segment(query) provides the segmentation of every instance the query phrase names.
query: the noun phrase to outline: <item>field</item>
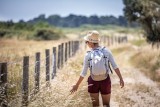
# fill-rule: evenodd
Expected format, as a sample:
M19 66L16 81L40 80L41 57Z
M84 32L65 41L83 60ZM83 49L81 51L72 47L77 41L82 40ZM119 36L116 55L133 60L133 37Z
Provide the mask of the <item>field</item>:
M160 103L159 99L160 97L159 87L160 85L158 82L155 82L150 79L141 72L138 68L134 67L130 61L132 58L132 56L136 54L138 46L137 48L133 45L129 43L127 44L122 44L117 46L117 45L109 47L112 50L116 60L121 70L125 82L125 86L122 90L120 87L118 78L115 73L114 73L110 75L112 80L112 89L111 106L114 107L137 107L141 106L150 107L150 106L159 107ZM30 107L42 107L47 105L48 107L52 106L57 107L61 106L64 107L91 107L91 101L88 93L87 92L87 77L89 76L89 72L80 86L78 90L75 94L71 95L69 91L70 91L71 88L73 84L74 85L77 80L82 69L83 57L84 57L82 53L86 53L82 50L80 50L75 57L70 60L64 67L64 68L59 71L56 78L52 81L52 83L51 87L47 88L45 92L42 90L37 96L36 100L33 101L30 105ZM39 102L43 102L44 103L39 103Z
M36 52L40 52L41 54L41 70L44 72L41 72L42 77L41 78L41 83L39 84L44 84L45 82L45 49L50 49L50 52L54 46L55 47L56 47L63 42L68 42L65 39L57 41L31 41L33 40L28 41L24 40L23 41L3 39L1 40L0 41L0 62L7 62L8 71L8 95L10 99L13 99L18 98L15 100L18 100L21 96L22 91L21 87L22 81L23 61L23 57L25 56L29 56L29 67L30 73L29 71L30 77L29 83L30 85L30 93L32 93L34 84L36 84L32 81L34 80L35 60L35 56Z
M111 27L106 30L101 27L97 27L97 28L103 36L128 36L129 42L124 44L118 44L116 43L108 47L111 49L120 68L125 81L125 88L119 89L118 77L115 74L111 75L113 88L112 89L113 92L111 100L111 106L116 107L138 107L142 105L146 107L151 107L149 106L158 107L160 104L159 100L160 96L159 88L160 74L160 50L156 48L153 49L149 44L147 44L142 36L141 31L135 32L137 30L131 29L122 29ZM30 99L29 107L91 107L91 101L87 92L87 76L76 93L70 96L70 90L72 86L77 80L82 69L83 58L86 51L83 44L80 49L76 55L67 61L62 69L58 70L56 78L52 79L49 87L45 87L45 79L44 77L46 68L42 67L42 78L40 92ZM20 41L16 39L0 39L0 62L8 62L8 66L9 88L10 96L17 94L17 99L15 99L15 96L10 98L14 101L9 103L12 106L20 106L20 98L21 88L22 64L23 56L30 56L30 78L31 76L30 84L32 88L33 86L34 71L35 53L38 52L42 53L42 66L45 62L45 49L51 49L55 46L57 46L62 43L72 40L80 39L84 36L87 31L83 30L85 28L75 29L64 29L65 34L68 39L64 39L51 41L42 41L24 40ZM100 43L106 46L107 46L107 43ZM115 31L111 29L115 28ZM30 91L31 93L32 89L31 87ZM89 28L89 26L86 27Z

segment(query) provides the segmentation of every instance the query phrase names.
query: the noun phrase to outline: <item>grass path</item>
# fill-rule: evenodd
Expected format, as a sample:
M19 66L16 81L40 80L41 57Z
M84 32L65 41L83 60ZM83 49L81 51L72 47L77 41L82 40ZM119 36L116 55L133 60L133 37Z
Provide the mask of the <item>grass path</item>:
M136 48L129 44L128 44L118 48L120 49L125 47L124 51L118 50L121 52L119 52L114 55L122 73L125 82L125 86L122 90L120 87L118 78L114 72L113 76L111 73L112 85L112 92L111 103L111 107L159 107L160 105L160 89L156 83L149 79L144 75L137 69L132 66L129 62L130 57L131 57L136 50ZM47 88L40 87L42 88L39 94L36 95L37 98L32 100L29 107L91 107L91 101L89 95L87 91L87 75L86 77L83 81L78 90L75 94L71 95L70 94L70 90L73 84L75 84L78 78L82 68L83 54L84 56L85 51L82 50L64 66L64 68L58 71L57 76L54 80L51 81L51 86Z
M137 69L132 66L129 62L130 57L134 54L135 51L137 51L137 46L135 49L135 47L131 45L127 45L128 49L125 50L116 56L116 61L117 61L122 73L125 83L125 87L122 89L119 88L118 80L116 75L112 75L112 90L111 107L159 107L160 105L160 87L158 87L157 83L156 83L148 78Z

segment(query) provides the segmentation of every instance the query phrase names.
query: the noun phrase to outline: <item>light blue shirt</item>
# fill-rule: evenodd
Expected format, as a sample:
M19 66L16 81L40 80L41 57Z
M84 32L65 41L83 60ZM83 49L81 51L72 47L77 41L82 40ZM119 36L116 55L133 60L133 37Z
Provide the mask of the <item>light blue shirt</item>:
M85 77L87 73L89 66L90 61L89 63L90 56L90 52L87 52L85 55L83 64L83 68L81 73L80 76ZM103 52L105 55L106 56L107 56L109 61L111 64L113 68L114 69L118 68L118 67L115 61L111 52L108 48L104 48L103 51ZM96 49L101 49L104 47L99 47ZM91 51L93 51L92 49ZM108 65L107 67L109 67Z

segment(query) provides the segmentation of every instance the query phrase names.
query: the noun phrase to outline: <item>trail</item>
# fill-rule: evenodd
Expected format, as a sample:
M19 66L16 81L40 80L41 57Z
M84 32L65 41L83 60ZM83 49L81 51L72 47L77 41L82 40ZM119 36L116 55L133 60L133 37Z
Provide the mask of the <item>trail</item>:
M128 47L128 49L126 49L115 55L114 56L123 76L125 84L124 88L120 88L118 76L115 73L111 74L112 87L111 102L111 107L160 107L160 88L157 83L151 80L142 73L136 68L132 66L129 62L129 60L134 53L134 52L138 51L138 47L136 47L130 44L125 44L125 45L121 47ZM82 64L85 51L83 50L78 53L77 53L75 57L70 59L63 69L59 70L57 73L57 77L52 80L51 82L51 86L46 88L42 87L41 91L37 94L35 99L32 100L29 106L30 107L92 107L91 102L89 95L87 91L87 75L85 78L76 93L71 95L70 90L73 84L75 84L77 80L82 69ZM101 106L99 107L102 107L102 103Z
M137 51L137 46L136 48L131 45L129 45L131 49L125 51L116 56L116 60L118 63L125 82L125 87L122 89L120 89L119 85L119 81L116 75L111 75L112 81L112 92L111 103L111 107L160 107L160 88L157 83L156 83L147 77L143 74L137 69L130 64L129 61L130 57L133 55L134 51Z

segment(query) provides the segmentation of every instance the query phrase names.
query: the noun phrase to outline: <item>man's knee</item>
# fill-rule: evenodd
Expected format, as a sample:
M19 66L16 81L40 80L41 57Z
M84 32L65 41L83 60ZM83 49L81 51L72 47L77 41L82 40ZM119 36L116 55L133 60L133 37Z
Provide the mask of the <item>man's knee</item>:
M99 107L99 101L94 101L92 102L93 106L94 107Z
M105 104L105 105L102 106L104 107L110 107L110 105L109 104Z

